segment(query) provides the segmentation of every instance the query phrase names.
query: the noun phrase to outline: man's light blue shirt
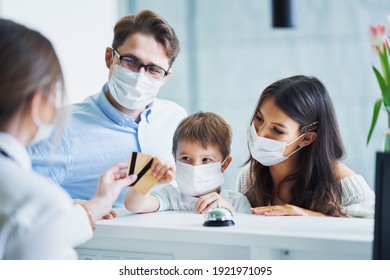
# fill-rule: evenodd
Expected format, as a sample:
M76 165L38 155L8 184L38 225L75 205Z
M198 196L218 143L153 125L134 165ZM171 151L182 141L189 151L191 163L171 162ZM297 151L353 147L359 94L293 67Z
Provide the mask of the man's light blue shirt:
M111 166L123 162L128 162L130 153L134 151L148 154L168 160L174 161L172 154L172 140L174 132L178 124L186 115L184 108L171 101L156 98L153 103L141 114L141 118L138 124L130 117L117 110L106 98L108 88L106 84L100 93L89 97L82 102L70 106L70 117L62 134L62 138L59 146L55 148L55 132L48 140L29 148L29 152L32 159L33 167L37 172L52 179L68 191L72 198L89 199L95 194L99 176ZM127 190L125 187L113 207L119 207L123 205Z

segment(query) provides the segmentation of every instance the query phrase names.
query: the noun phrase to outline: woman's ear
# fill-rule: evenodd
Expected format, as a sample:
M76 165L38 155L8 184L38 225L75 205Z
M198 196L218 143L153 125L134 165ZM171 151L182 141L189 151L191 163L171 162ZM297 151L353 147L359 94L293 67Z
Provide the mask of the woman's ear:
M31 118L32 120L33 116L38 116L41 120L42 116L41 115L43 110L42 109L44 100L43 99L43 90L41 89L37 89L35 93L33 95L31 99L31 101L29 105L30 115L31 113Z
M229 155L225 160L223 164L221 166L221 172L223 173L227 168L230 164L232 160L232 157Z
M314 142L317 136L317 133L315 132L307 132L303 137L300 143L301 146L304 147L309 145Z

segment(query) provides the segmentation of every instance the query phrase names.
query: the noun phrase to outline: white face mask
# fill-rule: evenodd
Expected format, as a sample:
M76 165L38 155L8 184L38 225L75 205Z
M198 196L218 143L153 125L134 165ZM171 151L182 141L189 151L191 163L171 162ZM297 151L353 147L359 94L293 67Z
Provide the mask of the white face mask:
M217 162L208 164L203 164L195 166L185 163L178 161L176 163L176 178L180 191L186 194L193 196L197 196L205 194L219 187L224 183L224 179L223 175L221 171L221 163Z
M49 124L46 124L42 122L38 116L39 115L34 115L33 117L33 121L38 128L38 129L34 137L29 143L29 145L34 145L42 141L47 139L51 135L54 130L55 127L53 123Z
M144 108L149 104L153 102L154 99L157 95L159 88L161 87L162 81L157 80L147 76L143 73L136 73L129 70L119 65L115 65L108 84L112 97L122 106L128 109L132 110Z
M256 132L256 130L253 123L252 123L248 131L248 144L251 155L254 159L260 163L265 166L271 166L279 163L285 160L298 151L302 148L301 144L298 149L291 153L290 155L286 156L283 155L287 146L288 146L297 140L305 134L300 135L297 139L289 143L274 140L263 137L259 137Z

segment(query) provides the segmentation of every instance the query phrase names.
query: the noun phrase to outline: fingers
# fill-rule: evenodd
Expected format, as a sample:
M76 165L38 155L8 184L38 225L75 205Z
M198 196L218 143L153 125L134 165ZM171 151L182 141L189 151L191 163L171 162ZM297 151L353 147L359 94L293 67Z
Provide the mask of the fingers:
M281 209L274 209L269 211L263 214L266 216L291 216L291 213L288 212Z
M137 179L137 175L135 174L133 174L129 176L125 176L123 179L119 179L111 183L111 186L118 189L124 189L122 188L127 187L134 183Z
M264 214L268 209L268 207L258 207L254 208L251 208L251 211L253 214L264 215Z
M102 219L113 219L117 217L117 213L113 210L110 211L110 212L102 217Z
M112 219L117 217L117 213L113 210L111 208L110 212L103 216L102 219Z
M218 205L219 195L215 192L213 192L200 197L196 203L195 206L195 212L198 213L202 213L206 210L212 208L218 207Z
M165 174L159 181L160 184L167 184L171 182L175 179L175 175L173 171L172 170L168 170Z
M124 163L120 163L110 167L107 171L109 171L113 173L117 173L119 171L127 168L128 166L128 165L125 161Z
M162 160L158 158L154 158L153 161L151 169L152 169L152 175L156 177L160 180L169 176L170 176L171 178L175 171L174 166L172 163L166 161L162 161ZM166 173L169 171L170 171L170 175Z
M283 215L284 212L282 207L280 206L265 206L261 207L251 208L253 214L263 215L268 216L274 216Z
M202 208L204 209L200 208L199 207L198 211L196 211L196 213L201 214L205 213L206 211L210 209L217 208L218 206L218 202L216 201L213 202L209 204L204 206L206 207Z
M114 173L114 177L116 181L117 180L122 179L126 177L126 173L122 172L116 172L118 173Z
M115 218L110 214L110 213L105 215L101 218L107 220Z
M117 180L125 177L125 176L124 172L120 172L120 170L127 168L127 163L120 163L112 166L100 175L100 179L103 183L107 184L111 182L109 181Z
M132 174L132 175L126 177L122 179L119 179L114 182L115 186L121 188L128 186L135 182L137 180L137 176L136 174Z
M255 214L269 216L295 216L302 215L302 213L307 213L304 211L302 211L303 209L293 205L286 204L284 205L263 206L261 207L251 208L252 213Z
M117 217L117 213L113 210L111 210L110 213L113 218L116 218Z

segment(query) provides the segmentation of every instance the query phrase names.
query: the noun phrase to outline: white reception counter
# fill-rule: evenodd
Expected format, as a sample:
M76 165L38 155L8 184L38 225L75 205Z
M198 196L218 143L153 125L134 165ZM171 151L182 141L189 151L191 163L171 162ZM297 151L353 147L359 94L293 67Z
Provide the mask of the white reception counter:
M185 212L162 212L146 214L133 214L120 209L117 219L99 221L92 239L76 249L81 259L217 259L353 259L372 259L372 254L374 219L363 219L320 217L268 217L246 214L234 214L235 225L230 227L203 227L204 215Z

